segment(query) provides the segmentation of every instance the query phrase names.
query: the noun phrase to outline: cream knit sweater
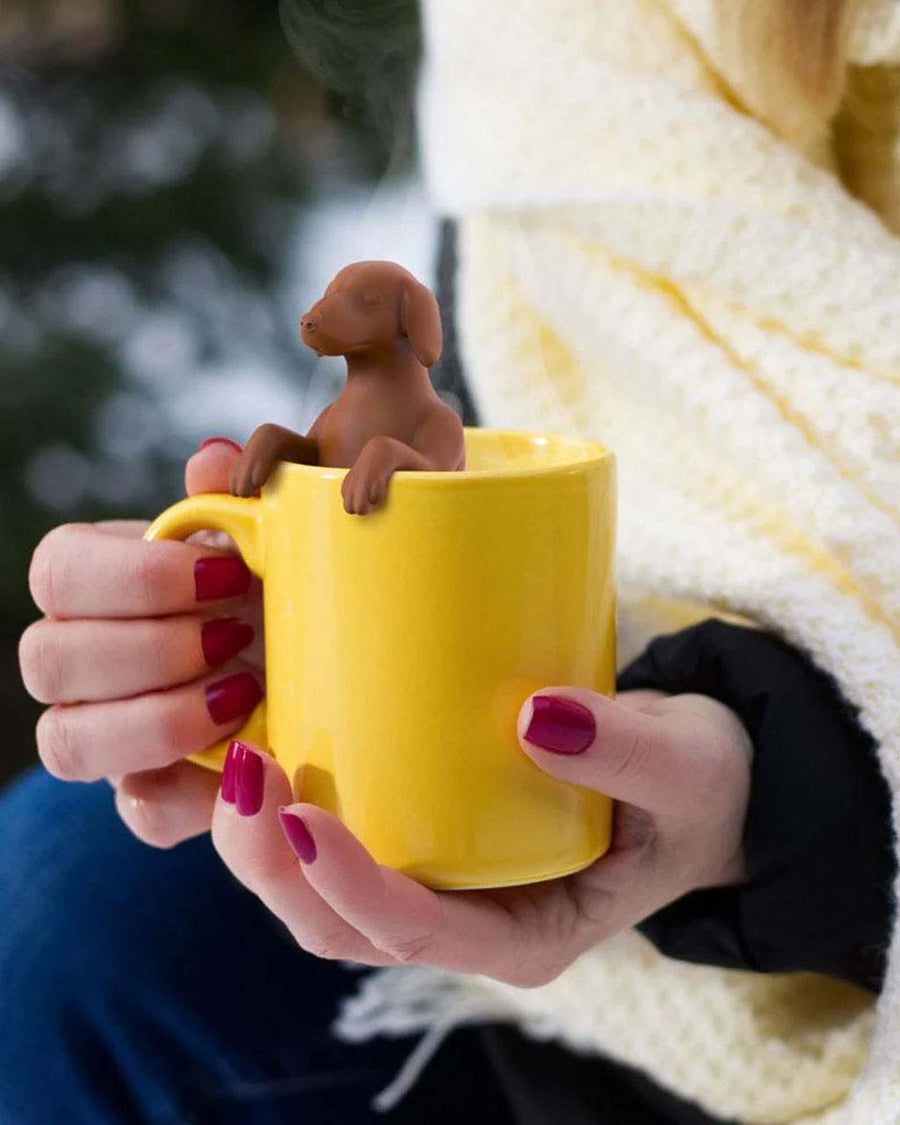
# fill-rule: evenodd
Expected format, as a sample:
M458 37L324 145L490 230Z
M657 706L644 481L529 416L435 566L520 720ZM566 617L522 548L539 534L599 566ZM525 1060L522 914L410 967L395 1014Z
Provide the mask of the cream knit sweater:
M835 677L880 745L881 764L896 797L900 792L900 243L887 227L899 217L900 3L870 0L855 32L849 103L838 119L789 144L749 112L741 75L725 72L717 52L713 0L428 0L425 13L428 55L421 100L425 167L439 207L460 220L459 325L464 363L485 423L586 433L614 447L621 475L619 579L633 612L623 614L626 659L655 622L638 595L686 599L746 616L800 646ZM877 1008L859 990L808 974L760 976L669 961L633 931L597 947L548 986L531 991L419 968L372 973L337 1025L344 1037L431 1027L426 1052L450 1023L487 1017L515 1020L527 1032L627 1062L714 1113L748 1122L821 1122L862 1125L900 1122L900 937L894 936L886 983ZM857 199L837 176L838 161Z

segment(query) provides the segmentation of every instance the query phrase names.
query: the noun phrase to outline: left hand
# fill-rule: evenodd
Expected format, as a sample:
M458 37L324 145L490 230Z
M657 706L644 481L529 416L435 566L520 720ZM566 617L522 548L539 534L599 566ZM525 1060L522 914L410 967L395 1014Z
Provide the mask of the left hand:
M555 978L582 952L695 888L739 882L744 877L742 835L749 786L750 738L733 712L718 702L700 695L667 696L651 691L627 692L613 700L581 688L552 688L525 702L517 728L522 748L540 768L568 782L604 792L617 799L611 850L588 868L570 877L524 886L487 891L435 892L376 862L337 818L312 804L294 803L285 771L268 755L234 743L227 769L213 819L213 842L228 867L286 925L299 945L316 956L380 966L417 962L491 977L522 987L539 986ZM563 726L548 699L563 699ZM563 752L539 748L536 739L565 748Z

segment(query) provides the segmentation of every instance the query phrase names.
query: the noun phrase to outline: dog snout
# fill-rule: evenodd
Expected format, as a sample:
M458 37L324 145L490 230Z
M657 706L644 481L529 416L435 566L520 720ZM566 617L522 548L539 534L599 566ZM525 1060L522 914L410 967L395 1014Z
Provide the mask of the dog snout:
M315 332L318 328L319 322L317 317L306 314L300 321L301 329L311 332Z

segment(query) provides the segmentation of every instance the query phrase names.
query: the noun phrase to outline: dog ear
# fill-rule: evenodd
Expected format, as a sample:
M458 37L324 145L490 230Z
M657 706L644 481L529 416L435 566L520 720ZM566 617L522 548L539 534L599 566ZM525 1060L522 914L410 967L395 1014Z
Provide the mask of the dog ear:
M414 279L405 284L401 295L400 308L400 331L402 336L407 337L418 360L427 368L433 367L442 352L442 330L440 313L436 298L428 288Z

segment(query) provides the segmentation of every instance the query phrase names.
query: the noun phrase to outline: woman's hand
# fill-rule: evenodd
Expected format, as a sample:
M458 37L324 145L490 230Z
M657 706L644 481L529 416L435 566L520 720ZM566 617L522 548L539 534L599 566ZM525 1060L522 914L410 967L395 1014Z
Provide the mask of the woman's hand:
M47 535L35 552L30 574L31 593L46 618L32 625L21 638L20 658L24 682L34 698L51 705L36 727L39 754L48 771L65 780L92 781L106 776L115 787L118 812L135 834L149 843L166 847L209 829L218 788L217 775L181 759L235 732L261 697L263 660L260 586L220 536L197 536L188 543L142 541L145 523L63 525ZM186 469L187 493L227 491L230 471L241 449L224 439L203 445Z
M522 748L540 768L563 780L609 794L617 800L611 851L586 870L564 879L494 891L436 893L375 861L337 818L310 804L292 804L291 788L281 767L267 755L235 742L230 750L213 821L213 842L233 873L284 922L300 946L318 956L377 965L420 963L486 975L526 988L551 981L582 952L695 888L739 882L744 877L741 839L748 794L751 744L735 713L716 701L699 695L666 696L649 690L625 693L615 701L583 689L553 687L526 701L518 723Z

